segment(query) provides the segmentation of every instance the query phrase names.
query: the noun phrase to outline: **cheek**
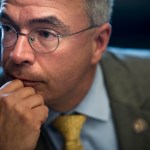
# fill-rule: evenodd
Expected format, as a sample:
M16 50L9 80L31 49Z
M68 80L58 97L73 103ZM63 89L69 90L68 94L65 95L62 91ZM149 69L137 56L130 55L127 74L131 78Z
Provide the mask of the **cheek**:
M11 50L7 49L3 50L5 49L1 48L1 60L3 65L6 64L6 63L9 59L11 57L9 57Z
M78 44L77 43L75 47L71 46L64 47L63 49L59 49L49 55L49 57L45 59L45 64L47 67L42 66L46 69L45 71L50 78L56 82L58 82L62 87L66 83L66 84L69 83L69 84L77 80L79 80L80 76L82 76L86 70L87 70L90 65L91 56L91 52L89 48L87 49L83 43L82 45L78 43ZM80 45L81 46L77 46L78 45Z
M85 77L91 66L91 55L90 44L86 44L80 42L71 42L69 43L73 43L73 47L72 44L61 44L59 48L55 51L54 52L47 55L41 57L38 61L42 70L42 72L47 81L45 88L44 86L44 91L45 99L53 100L60 99L66 95L73 91L79 86L81 82ZM89 45L87 46L84 45Z

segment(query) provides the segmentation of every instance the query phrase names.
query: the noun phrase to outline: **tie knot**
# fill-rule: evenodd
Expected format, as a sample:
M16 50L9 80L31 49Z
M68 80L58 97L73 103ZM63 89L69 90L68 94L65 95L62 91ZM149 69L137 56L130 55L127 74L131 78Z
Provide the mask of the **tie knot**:
M65 140L69 141L73 140L77 140L80 136L80 132L83 125L86 119L86 117L82 115L62 115L64 116L60 116L54 120L53 125L62 135L65 139Z

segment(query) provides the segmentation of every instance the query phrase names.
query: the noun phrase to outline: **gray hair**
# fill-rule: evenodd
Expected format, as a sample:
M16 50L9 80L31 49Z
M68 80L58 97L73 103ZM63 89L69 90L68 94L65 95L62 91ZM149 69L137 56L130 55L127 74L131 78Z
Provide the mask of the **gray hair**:
M113 5L114 0L85 0L86 2L85 6L86 12L90 20L90 23L93 25L100 25L107 22L110 22L111 17L112 13ZM4 0L0 0L0 5L2 4L1 1L3 1Z
M110 21L112 13L113 5L114 0L85 0L86 2L86 9L88 16L90 20L90 23L93 25L99 25L103 24L107 22L111 22Z

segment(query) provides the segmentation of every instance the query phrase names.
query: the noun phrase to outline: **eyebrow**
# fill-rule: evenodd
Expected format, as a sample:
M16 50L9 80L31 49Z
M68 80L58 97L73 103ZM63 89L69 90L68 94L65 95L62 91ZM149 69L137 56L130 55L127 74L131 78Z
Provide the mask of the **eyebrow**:
M70 32L70 28L72 28L68 25L67 25L62 21L55 16L46 16L48 17L39 18L35 18L27 21L27 24L31 25L36 24L47 24L53 26L54 28L58 28L62 30L64 31L62 32ZM0 14L0 22L7 21L9 21L13 26L18 27L17 23L6 13L2 11Z
M0 22L3 22L8 21L12 23L13 25L17 26L17 24L12 20L14 19L10 19L12 18L8 16L10 15L8 15L4 12L0 12Z
M70 30L70 26L68 25L67 25L56 17L54 16L46 16L48 17L40 18L36 18L29 20L29 24L42 23L50 24L51 25L57 28L61 28L68 31L69 28Z

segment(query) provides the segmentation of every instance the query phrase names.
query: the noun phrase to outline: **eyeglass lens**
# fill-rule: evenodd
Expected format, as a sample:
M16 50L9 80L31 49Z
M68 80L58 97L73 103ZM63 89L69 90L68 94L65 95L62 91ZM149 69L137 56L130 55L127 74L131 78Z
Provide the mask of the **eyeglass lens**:
M59 43L59 39L57 35L57 33L52 30L48 29L36 29L32 31L31 31L28 36L28 40L31 47L35 49L36 51L44 53L48 53L54 51L57 47ZM2 34L1 43L4 47L10 47L15 45L17 41L19 35L27 35L25 34L20 34L16 32L16 30L11 27L7 25L2 25L1 30Z

